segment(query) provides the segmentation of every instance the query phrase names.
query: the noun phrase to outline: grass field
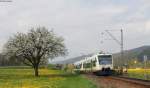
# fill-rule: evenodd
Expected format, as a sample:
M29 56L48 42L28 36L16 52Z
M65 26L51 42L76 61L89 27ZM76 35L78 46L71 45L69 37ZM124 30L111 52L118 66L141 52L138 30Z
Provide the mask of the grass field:
M34 74L33 70L28 68L29 69L13 68L0 68L0 88L96 88L96 86L90 81L85 78L83 77L85 76L77 75L71 75L67 74L62 71L56 70L42 69L38 70L40 71L40 77L34 77L33 72Z
M147 69L146 71L143 69L128 69L128 76L134 78L143 79L150 80L150 69ZM145 75L145 74L146 74L147 75ZM146 79L145 77L146 76Z

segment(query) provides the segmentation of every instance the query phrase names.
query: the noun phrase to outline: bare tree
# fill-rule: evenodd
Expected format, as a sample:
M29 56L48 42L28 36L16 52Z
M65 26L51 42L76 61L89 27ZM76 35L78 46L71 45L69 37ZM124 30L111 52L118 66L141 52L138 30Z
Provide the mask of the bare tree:
M67 50L64 44L64 39L61 37L56 36L53 31L49 31L44 27L38 27L37 29L33 28L27 33L18 33L14 35L14 36L9 39L5 46L5 50L7 54L7 55L11 56L15 56L17 57L25 64L33 67L35 72L35 76L36 76L40 75L38 73L39 66L40 64L45 62L49 60L47 59L52 59L56 57L66 55Z

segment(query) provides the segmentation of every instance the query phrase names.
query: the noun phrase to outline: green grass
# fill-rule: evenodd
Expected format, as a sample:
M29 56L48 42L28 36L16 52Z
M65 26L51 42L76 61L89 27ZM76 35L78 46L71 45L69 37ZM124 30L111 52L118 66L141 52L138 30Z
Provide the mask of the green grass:
M147 69L146 71L143 69L129 69L128 72L128 77L134 78L143 79L150 80L150 69ZM147 78L145 78L145 73L147 76Z
M90 81L85 78L83 77L85 76L77 75L66 74L62 71L56 70L40 69L40 77L34 77L34 71L32 69L26 68L28 69L14 68L10 68L4 69L6 68L0 68L0 88L96 88L96 86Z

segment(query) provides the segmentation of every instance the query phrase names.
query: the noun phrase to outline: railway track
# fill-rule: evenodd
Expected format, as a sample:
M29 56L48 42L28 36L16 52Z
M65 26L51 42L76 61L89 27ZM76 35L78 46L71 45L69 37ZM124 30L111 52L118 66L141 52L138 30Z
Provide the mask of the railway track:
M150 88L150 81L146 80L139 79L133 78L124 77L120 76L111 76L107 78L117 80L123 81L127 83L135 84L138 85L142 86L146 88Z
M150 88L150 81L143 80L139 79L132 78L117 76L102 76L88 75L87 77L94 81L95 81L95 82L99 87L97 88L102 88L100 87L105 88Z

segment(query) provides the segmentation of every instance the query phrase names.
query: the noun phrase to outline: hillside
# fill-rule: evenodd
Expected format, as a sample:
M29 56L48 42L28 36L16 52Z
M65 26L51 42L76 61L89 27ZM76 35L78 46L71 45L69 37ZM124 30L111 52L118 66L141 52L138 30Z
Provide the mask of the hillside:
M149 60L150 60L150 46L142 46L140 47L128 50L125 50L124 53L124 57L126 61L129 61L136 58L138 61L142 62L143 60L143 55L147 55ZM62 64L66 64L75 62L80 60L84 58L84 57L88 57L92 55L93 54L90 54L86 55L80 56L73 58L71 58L67 60L57 62L57 63ZM118 62L114 64L116 64L119 62L116 61L117 59L118 61L120 57L120 53L115 53L114 55L113 53L114 60L115 58L115 63L116 62ZM121 59L120 61L122 61Z
M128 60L132 59L136 59L135 58L139 61L141 61L139 62L143 61L143 56L146 55L147 55L149 60L150 60L150 46L142 46L140 47L128 50L125 50L124 53L124 58L126 59L130 59ZM116 53L115 55L114 53L114 58L119 58L120 57L120 53Z

